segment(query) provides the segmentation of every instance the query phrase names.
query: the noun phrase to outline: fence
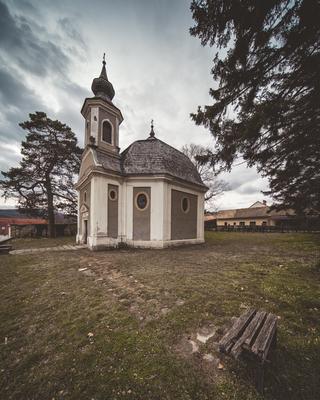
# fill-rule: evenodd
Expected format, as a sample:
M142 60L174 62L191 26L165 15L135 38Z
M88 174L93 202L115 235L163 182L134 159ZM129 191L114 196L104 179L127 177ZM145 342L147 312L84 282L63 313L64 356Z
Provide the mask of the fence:
M235 232L254 232L269 233L273 232L277 233L292 232L320 232L320 225L302 226L292 226L280 225L278 226L227 226L205 227L205 231L212 231Z

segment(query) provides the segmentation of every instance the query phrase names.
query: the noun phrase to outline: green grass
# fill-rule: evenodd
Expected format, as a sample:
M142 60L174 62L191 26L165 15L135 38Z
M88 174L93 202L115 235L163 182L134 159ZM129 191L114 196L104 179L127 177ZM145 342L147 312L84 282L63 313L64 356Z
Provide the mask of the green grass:
M145 250L126 250L91 253L87 250L14 256L6 255L0 257L0 399L124 399L260 399L254 388L250 368L229 358L221 359L226 368L221 371L203 362L202 356L206 351L220 357L216 350L216 337L201 348L198 355L183 354L177 350L183 338L195 334L202 325L213 324L220 333L233 316L238 316L246 306L252 306L272 312L279 316L278 345L266 374L266 399L316 399L320 390L319 378L320 366L320 292L319 235L286 234L220 233L208 233L205 245L155 251ZM16 242L16 248L41 247L31 241L27 247L22 239ZM93 276L85 276L78 268L89 267ZM45 247L57 244L48 238ZM92 344L87 335L90 331L94 334Z

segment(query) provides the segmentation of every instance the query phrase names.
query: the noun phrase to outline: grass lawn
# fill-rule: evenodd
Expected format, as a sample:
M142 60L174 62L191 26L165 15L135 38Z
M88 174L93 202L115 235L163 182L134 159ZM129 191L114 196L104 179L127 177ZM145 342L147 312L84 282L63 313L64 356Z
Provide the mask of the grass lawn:
M36 248L53 247L63 245L72 245L76 244L75 236L64 236L58 237L53 239L45 237L30 238L12 239L6 243L12 245L14 250L27 249L32 248Z
M184 399L259 399L252 382L252 371L244 364L222 356L217 351L217 342L233 316L239 316L248 305L272 312L279 316L278 344L265 378L265 399L317 399L320 392L320 235L297 234L208 233L206 245L163 250L122 250L92 253L85 250L19 255L0 255L0 399L96 399ZM206 328L214 335L193 354L190 339L195 341L197 333ZM14 248L38 247L42 239L27 244L24 240L14 242ZM204 354L212 354L211 361L203 358ZM44 247L49 247L50 240L46 238Z

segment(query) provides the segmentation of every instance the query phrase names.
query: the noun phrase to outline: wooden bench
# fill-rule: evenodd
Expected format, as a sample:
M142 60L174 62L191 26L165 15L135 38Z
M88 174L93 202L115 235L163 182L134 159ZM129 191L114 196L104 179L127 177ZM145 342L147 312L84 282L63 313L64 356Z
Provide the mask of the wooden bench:
M262 311L258 311L254 309L249 309L236 320L232 326L221 339L219 343L219 350L224 353L231 354L235 359L239 359L242 356L248 356L258 363L258 367L256 377L256 386L259 392L263 394L264 380L264 365L268 360L268 356L270 348L276 346L277 317L273 314Z

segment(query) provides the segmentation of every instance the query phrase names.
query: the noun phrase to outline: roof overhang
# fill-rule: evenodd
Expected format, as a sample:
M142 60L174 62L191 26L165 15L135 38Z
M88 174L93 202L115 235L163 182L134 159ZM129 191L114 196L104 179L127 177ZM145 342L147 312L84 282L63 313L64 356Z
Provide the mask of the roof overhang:
M90 178L95 175L103 175L114 178L122 182L124 181L137 180L144 180L146 181L151 180L153 181L158 180L165 181L172 184L177 184L185 187L202 193L206 193L208 189L205 185L189 182L167 174L121 174L112 170L108 170L102 167L94 167L88 171L88 173L83 176L80 181L79 181L74 185L75 189L80 190L84 187Z
M81 109L81 114L85 117L90 106L98 106L106 110L118 118L119 122L119 126L121 124L124 118L119 108L116 107L113 103L103 99L99 97L94 97L90 98L86 98Z

